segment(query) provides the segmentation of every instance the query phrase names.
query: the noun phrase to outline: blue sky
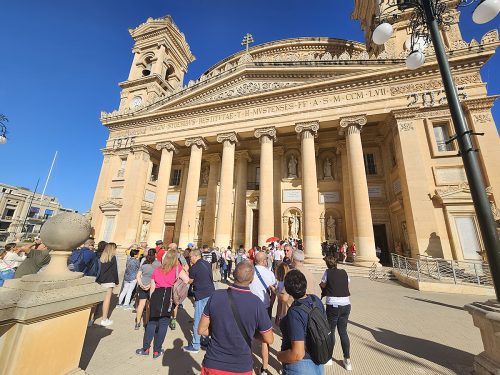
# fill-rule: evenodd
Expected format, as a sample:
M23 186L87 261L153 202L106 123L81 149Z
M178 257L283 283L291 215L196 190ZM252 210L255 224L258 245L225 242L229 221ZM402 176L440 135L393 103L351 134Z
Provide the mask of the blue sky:
M107 137L107 131L99 122L100 110L112 111L119 104L119 82L126 80L132 59L131 48L133 43L127 31L129 27L136 27L150 17L155 18L170 14L186 37L197 60L191 64L185 82L198 77L213 64L242 48L239 43L246 32L252 33L257 44L279 39L306 36L324 36L364 41L358 22L350 19L355 0L255 0L251 1L219 0L110 0L100 1L78 0L18 0L3 2L0 17L0 112L8 116L9 141L0 147L0 181L33 189L39 176L42 187L55 150L60 152L46 194L57 196L65 206L84 211L90 207L102 160L101 150ZM500 26L500 17L486 25L479 26L472 23L470 15L471 8L463 10L461 20L462 32L466 41L474 37L479 41L484 32ZM488 82L489 95L500 93L500 52L482 70L483 79ZM493 110L496 121L500 125L500 101Z

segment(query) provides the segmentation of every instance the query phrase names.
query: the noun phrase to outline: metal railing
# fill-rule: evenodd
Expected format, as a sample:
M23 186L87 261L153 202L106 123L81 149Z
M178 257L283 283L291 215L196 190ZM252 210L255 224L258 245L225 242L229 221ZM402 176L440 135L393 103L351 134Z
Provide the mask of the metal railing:
M451 260L422 256L417 259L404 257L396 254L392 254L392 261L393 269L398 271L402 274L420 281L436 281L451 282L455 284L465 283L486 286L493 286L492 278L488 264L481 261L463 261Z
M247 183L247 190L259 190L260 188L260 182L250 181L248 182Z

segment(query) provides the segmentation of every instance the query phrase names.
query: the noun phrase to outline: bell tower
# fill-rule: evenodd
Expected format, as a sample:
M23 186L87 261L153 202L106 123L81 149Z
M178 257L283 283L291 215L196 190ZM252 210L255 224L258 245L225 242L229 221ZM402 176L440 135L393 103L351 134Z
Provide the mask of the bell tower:
M184 35L178 28L170 16L157 19L149 18L146 22L134 29L128 29L135 42L132 51L134 55L132 64L127 81L122 82L118 85L122 88L120 104L120 110L127 108L134 109L141 106L145 106L155 101L160 97L166 96L174 92L182 86L188 64L195 60L195 56L191 52Z
M411 43L410 39L411 31L411 20L414 10L410 8L405 9L405 0L355 0L355 6L352 14L352 18L360 21L362 30L364 31L366 47L369 54L381 54L384 50L388 57L405 58L410 53ZM442 3L446 3L448 9L446 13L446 26L441 30L444 43L447 48L451 48L455 42L463 41L458 22L460 13L456 8L459 0L443 0ZM373 30L384 20L389 22L393 26L394 32L391 38L383 45L376 45L372 40ZM394 5L400 4L399 8Z

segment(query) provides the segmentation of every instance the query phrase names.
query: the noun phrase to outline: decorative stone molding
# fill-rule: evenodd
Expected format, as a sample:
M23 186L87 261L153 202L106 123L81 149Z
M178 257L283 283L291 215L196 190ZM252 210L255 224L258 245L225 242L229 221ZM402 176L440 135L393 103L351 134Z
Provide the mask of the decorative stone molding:
M311 121L307 122L304 122L296 123L295 130L296 133L298 138L312 136L315 138L317 137L317 133L319 129L319 121Z
M164 142L156 144L155 148L160 151L164 149L168 150L166 151L171 151L175 153L176 154L179 152L177 146L176 148L175 144L169 141L165 142Z
M367 124L367 119L366 115L359 115L357 116L340 118L340 123L339 134L344 135L346 131L349 135L353 132L360 132L363 126Z
M493 29L482 36L480 43L481 45L486 44L491 44L498 43L499 41L499 34L498 29Z
M141 207L141 211L147 213L152 213L153 207L153 203L147 202L142 202Z
M113 211L119 211L123 205L122 200L122 199L117 198L115 199L109 199L100 203L99 207L102 212Z
M230 132L226 133L222 133L217 135L217 142L220 143L226 144L226 142L237 144L238 142L238 138L236 133L234 132Z
M214 163L220 162L221 160L220 154L216 153L212 154L209 154L205 156L204 155L204 160L205 160L211 164Z
M475 111L480 112L489 111L492 107L494 103L500 96L500 95L493 95L495 96L484 97L486 98L469 99L464 102L463 103L467 110L471 112Z
M391 95L393 96L412 93L429 91L431 90L442 89L443 87L442 81L437 79L432 79L430 80L423 80L417 83L407 83L400 85L390 87ZM457 76L455 79L455 84L458 86L474 84L481 83L481 77L477 72L472 74L468 74Z
M254 135L257 138L262 142L266 141L267 140L271 140L276 141L276 136L277 132L275 127L266 127L264 128L260 128L255 130Z
M194 145L205 150L207 150L207 145L205 141L202 137L194 137L190 138L185 139L185 143L186 147L190 147Z

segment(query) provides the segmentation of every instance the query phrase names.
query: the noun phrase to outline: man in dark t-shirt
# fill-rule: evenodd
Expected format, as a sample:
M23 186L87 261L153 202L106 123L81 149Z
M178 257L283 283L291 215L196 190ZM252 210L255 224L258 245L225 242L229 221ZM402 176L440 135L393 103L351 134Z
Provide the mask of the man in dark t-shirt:
M211 338L202 365L202 374L220 374L231 375L235 374L244 375L252 375L253 361L251 347L251 341L257 331L259 332L257 338L261 341L270 345L273 341L272 324L265 307L261 300L250 291L249 286L254 277L254 265L249 261L242 261L236 267L234 274L235 283L227 290L223 289L215 291L205 307L199 326L198 334L208 335L209 325L211 329ZM231 306L231 297L242 325L241 330L237 323L236 317Z
M193 339L191 344L182 348L186 352L197 353L200 349L203 339L198 333L198 326L204 309L209 299L215 290L213 281L211 264L203 259L200 250L194 248L191 252L190 260L191 264L189 271L190 282L193 286L195 299L195 314L193 328Z

